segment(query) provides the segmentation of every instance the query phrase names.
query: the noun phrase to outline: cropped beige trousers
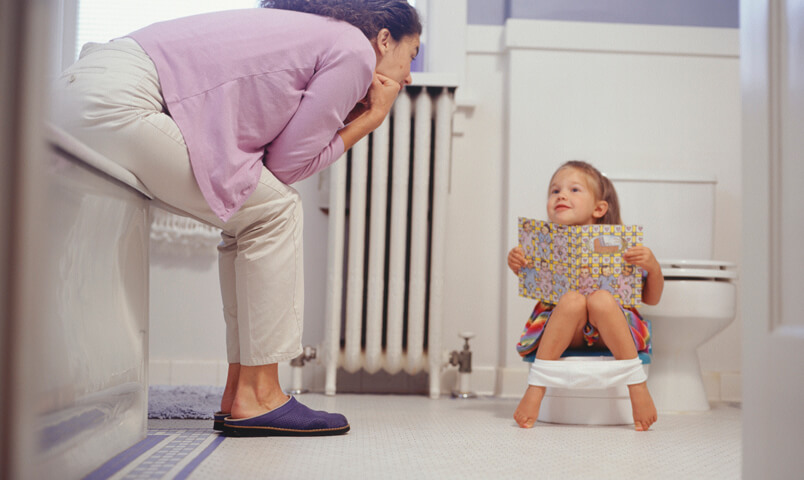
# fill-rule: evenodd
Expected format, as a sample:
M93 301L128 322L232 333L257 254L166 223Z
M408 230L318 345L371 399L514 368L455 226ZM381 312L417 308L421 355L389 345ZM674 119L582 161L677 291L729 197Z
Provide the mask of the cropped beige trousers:
M175 213L191 217L222 230L219 250L219 270L225 322L228 362L252 366L276 363L294 358L302 352L303 282L302 226L303 216L300 197L294 189L277 180L269 170L263 169L257 188L240 210L226 222L221 221L208 206L194 178L185 142L177 125L167 113L155 66L134 40L123 39L104 44L89 44L82 50L80 59L57 79L53 99L53 121L61 128L99 153L133 173L153 194L158 204ZM200 332L187 332L188 336L208 334Z

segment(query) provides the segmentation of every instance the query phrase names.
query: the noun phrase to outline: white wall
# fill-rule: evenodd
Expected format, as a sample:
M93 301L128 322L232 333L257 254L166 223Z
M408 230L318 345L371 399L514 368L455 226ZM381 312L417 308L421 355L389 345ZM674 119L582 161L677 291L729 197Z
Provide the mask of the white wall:
M463 85L458 89L448 210L443 349L452 350L461 347L458 332L473 331L473 387L477 392L519 396L525 386L526 368L513 350L532 303L516 296L515 280L505 265L505 254L516 243L514 221L517 215L543 216L546 184L556 166L569 158L584 158L604 170L623 172L633 169L684 170L711 174L718 178L715 258L737 262L740 250L740 109L737 29L728 29L510 20L506 27L453 25L449 37L463 41L444 50L428 49L428 64L456 68ZM225 359L216 264L207 267L152 264L152 359L184 364L167 376L154 366L151 383L188 383L197 377L177 373L197 362L218 362L216 382L220 383ZM317 345L323 341L326 246L326 217L319 209L316 177L297 185L305 202L306 344ZM699 350L710 399L739 400L740 320ZM193 313L182 313L174 303L183 285L195 285L192 298ZM305 368L306 379L314 389L324 388L319 366ZM169 343L189 331L196 335L194 346ZM180 328L159 326L164 322L182 322ZM192 321L170 317L192 315ZM161 330L168 340L156 340Z

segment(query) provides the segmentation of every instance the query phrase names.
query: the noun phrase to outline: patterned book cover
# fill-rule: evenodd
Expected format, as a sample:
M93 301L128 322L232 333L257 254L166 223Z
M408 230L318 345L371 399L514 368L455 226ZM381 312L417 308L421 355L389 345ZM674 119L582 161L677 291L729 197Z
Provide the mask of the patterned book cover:
M586 295L596 290L608 290L623 306L636 307L641 306L642 276L639 268L623 261L622 253L632 246L643 245L643 227L638 225L599 225L569 226L521 217L518 219L519 229L519 242L529 263L519 272L519 294L524 297L536 299L546 303L557 304L561 296L568 291L574 290Z

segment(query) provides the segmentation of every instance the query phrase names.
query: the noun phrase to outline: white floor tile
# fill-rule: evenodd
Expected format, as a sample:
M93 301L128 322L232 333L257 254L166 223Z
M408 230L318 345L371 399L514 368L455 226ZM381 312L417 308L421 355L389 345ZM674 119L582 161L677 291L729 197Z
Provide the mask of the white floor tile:
M306 438L228 438L190 474L190 479L251 478L292 479L303 478L353 479L358 478L476 479L509 478L615 479L630 478L673 479L683 478L734 479L740 477L741 453L741 410L736 406L722 403L706 413L663 415L649 432L635 432L632 427L565 426L540 423L528 430L518 428L511 417L518 400L493 398L458 400L447 398L435 400L420 396L340 394L334 397L308 393L297 398L312 408L344 413L353 428L346 436ZM151 421L149 429L198 428L203 421Z

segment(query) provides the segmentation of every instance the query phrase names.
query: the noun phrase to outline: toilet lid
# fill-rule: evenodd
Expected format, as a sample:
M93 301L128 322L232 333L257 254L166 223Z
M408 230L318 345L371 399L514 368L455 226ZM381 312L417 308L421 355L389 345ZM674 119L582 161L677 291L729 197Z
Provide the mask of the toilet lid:
M667 279L679 279L679 278L704 280L711 279L730 280L737 279L736 264L731 262L708 260L659 260L663 275Z

